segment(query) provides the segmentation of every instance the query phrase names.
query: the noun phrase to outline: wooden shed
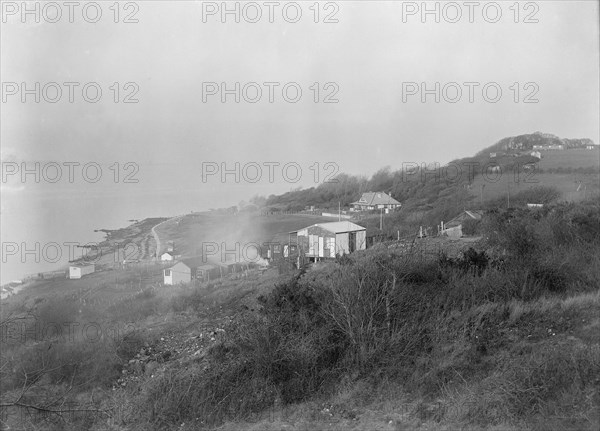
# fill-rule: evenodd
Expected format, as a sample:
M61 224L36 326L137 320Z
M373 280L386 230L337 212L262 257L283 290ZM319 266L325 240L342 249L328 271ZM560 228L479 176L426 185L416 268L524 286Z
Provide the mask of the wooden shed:
M293 241L298 244L299 248L309 260L313 261L323 258L334 258L338 255L348 254L358 250L362 250L366 249L366 228L348 221L340 221L336 222L315 224L294 232L290 232Z

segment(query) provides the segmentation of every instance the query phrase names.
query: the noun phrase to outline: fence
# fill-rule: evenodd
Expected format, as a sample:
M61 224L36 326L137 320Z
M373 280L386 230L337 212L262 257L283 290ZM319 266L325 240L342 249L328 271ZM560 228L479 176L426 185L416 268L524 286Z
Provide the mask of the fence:
M324 211L321 215L325 217L339 218L344 219L352 219L353 217L353 215L341 214L325 212Z

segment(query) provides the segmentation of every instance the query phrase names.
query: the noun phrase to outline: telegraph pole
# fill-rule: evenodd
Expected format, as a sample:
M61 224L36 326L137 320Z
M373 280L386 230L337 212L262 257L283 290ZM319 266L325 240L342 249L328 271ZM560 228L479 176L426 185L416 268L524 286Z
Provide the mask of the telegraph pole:
M486 184L482 184L481 187L481 206L483 207L484 198L483 197L483 192L485 185Z

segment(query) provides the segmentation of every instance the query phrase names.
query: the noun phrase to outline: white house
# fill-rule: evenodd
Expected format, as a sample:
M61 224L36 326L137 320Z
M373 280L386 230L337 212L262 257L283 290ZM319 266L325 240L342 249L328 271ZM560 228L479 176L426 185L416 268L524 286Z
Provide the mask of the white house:
M95 264L74 264L69 266L69 279L79 279L88 274L95 272Z
M172 261L174 260L174 256L172 252L165 252L160 256L160 260L164 262L165 261Z
M401 203L386 193L382 192L368 192L362 194L361 198L357 201L352 203L353 209L357 211L366 210L385 209L387 213L390 209L393 210L400 207Z

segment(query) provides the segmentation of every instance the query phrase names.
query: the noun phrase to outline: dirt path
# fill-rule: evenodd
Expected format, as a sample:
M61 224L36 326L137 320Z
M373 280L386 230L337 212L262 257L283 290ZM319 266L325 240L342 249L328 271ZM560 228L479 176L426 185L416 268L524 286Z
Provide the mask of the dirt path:
M161 249L161 245L160 238L156 230L158 227L165 223L167 223L181 218L185 216L183 215L179 215L181 216L176 216L168 219L154 226L151 231L156 243L156 258L158 259L160 258L159 254Z

